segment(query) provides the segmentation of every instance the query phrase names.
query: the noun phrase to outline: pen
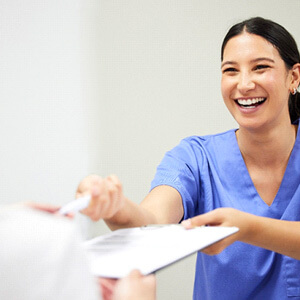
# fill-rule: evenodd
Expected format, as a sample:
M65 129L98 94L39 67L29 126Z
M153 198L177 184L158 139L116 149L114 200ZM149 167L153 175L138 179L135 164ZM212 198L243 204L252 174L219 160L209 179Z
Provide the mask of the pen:
M70 202L64 205L60 208L59 213L63 215L70 213L75 213L80 211L88 207L89 203L91 199L91 195L86 195Z

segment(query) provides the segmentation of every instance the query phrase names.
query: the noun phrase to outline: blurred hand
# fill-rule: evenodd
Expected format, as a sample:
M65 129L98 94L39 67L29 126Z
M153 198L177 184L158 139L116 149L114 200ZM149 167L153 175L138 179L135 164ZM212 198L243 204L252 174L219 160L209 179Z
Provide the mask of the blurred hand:
M214 210L187 220L183 221L182 224L185 228L189 229L198 226L206 225L213 226L235 226L239 228L238 232L202 250L205 253L211 255L219 254L221 252L235 241L240 240L249 232L251 224L251 215L247 213L231 208L219 208Z
M89 206L85 209L80 212L90 217L93 221L97 221L100 219L109 219L115 215L123 206L125 202L125 198L123 192L122 185L117 176L113 175L103 178L97 175L89 175L81 181L78 187L76 194L76 198L81 197L87 194L91 194L91 200Z
M115 288L113 295L112 300L156 300L156 279L154 275L143 276L138 270L134 270L126 277L118 281Z
M49 213L54 215L61 216L62 216L59 212L60 206L47 204L43 203L31 202L24 202L22 203L16 204L19 205L32 208L32 209L36 209L36 210ZM63 216L72 219L74 216L74 214L70 213Z
M98 279L98 280L100 287L101 295L103 300L112 300L113 294L114 293L115 287L118 281L117 279L101 278Z
M53 214L54 214L58 213L60 206L57 206L48 204L33 202L25 202L20 205L22 205L38 210L46 212Z

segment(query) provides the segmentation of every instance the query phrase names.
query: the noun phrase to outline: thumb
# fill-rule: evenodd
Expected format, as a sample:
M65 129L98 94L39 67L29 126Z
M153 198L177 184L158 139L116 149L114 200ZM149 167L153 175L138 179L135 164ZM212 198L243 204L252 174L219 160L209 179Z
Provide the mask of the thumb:
M208 225L215 226L220 225L220 221L215 211L210 211L210 212L203 214L197 216L183 221L181 223L184 227L188 229L198 226Z
M141 278L142 276L141 272L137 269L135 269L131 271L128 276L131 278Z

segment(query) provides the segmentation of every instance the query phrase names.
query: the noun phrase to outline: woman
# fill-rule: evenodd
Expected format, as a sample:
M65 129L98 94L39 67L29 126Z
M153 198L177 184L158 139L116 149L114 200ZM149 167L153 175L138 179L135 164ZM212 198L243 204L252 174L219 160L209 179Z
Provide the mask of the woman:
M265 225L254 230L266 229L266 224L272 226L277 220L270 220L265 218L300 221L300 192L298 188L300 180L300 147L298 129L298 107L300 101L297 91L300 80L300 58L296 43L290 34L281 26L271 21L260 18L253 18L235 25L230 29L223 42L221 56L222 63L221 67L222 75L221 88L224 101L228 109L239 125L239 128L215 135L186 138L177 146L166 154L158 168L151 186L151 191L139 206L123 196L121 184L115 175L102 179L95 175L85 178L78 187L78 196L87 193L92 193L92 199L88 208L82 211L94 220L104 218L111 229L157 223L175 223L191 218L195 218L187 222L186 226L202 224L225 225L241 225L240 232L231 238L228 243L216 250L212 248L211 253L216 253L235 240L241 240L295 257L300 257L300 251L293 238L287 239L279 235L280 241L276 243L270 238L263 241L256 235L249 239L249 230L259 219ZM300 262L292 258L244 243L236 242L217 256L208 256L202 253L198 253L194 291L194 299L289 299L300 299ZM299 224L280 221L289 226ZM198 216L218 208L208 215ZM293 243L293 252L289 249Z

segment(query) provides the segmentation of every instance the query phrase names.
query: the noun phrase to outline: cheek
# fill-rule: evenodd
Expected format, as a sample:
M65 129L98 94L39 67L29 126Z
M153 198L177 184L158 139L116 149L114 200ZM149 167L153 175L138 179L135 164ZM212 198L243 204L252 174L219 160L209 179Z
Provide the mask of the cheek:
M277 78L277 76L273 74L270 75L266 76L263 76L260 80L260 81L264 88L270 92L274 91L278 85L278 83L283 79Z
M221 93L224 101L226 102L226 101L230 95L232 89L232 85L231 81L226 78L227 79L222 78L221 83Z
M287 76L282 74L281 72L271 72L267 73L260 78L259 82L268 93L276 93L276 94L284 92L285 88L286 89L288 93L288 89Z
M230 96L232 93L232 84L230 84L230 80L226 79L228 80L221 80L221 92L223 100L224 103L228 110L231 111L231 108L233 103Z

